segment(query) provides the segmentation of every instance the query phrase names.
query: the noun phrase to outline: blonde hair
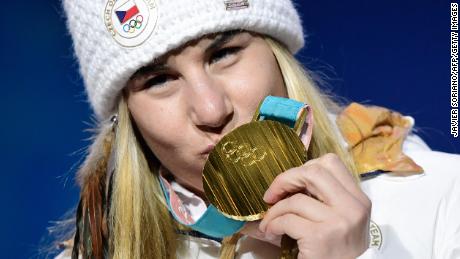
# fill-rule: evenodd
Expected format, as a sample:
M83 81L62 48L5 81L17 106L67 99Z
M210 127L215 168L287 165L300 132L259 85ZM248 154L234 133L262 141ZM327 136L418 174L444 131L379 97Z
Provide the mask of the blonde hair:
M158 166L152 165L146 150L135 131L124 97L119 100L118 111L118 123L113 152L115 157L115 172L113 176L112 191L108 218L110 255L115 259L138 258L176 258L176 250L180 248L176 232L181 226L173 220L168 211L158 179ZM335 153L340 157L353 175L357 177L356 170L351 155L340 144L340 139L328 116L328 111L336 111L341 108L331 97L324 94L320 91L311 77L287 50L286 48L276 41L266 37L266 41L271 48L280 68L289 97L296 100L307 103L313 108L313 112L315 125L308 153L308 158L316 158L328 153ZM232 258L238 238L235 236L224 239L221 251L221 258Z
M335 123L328 117L328 112L335 113L341 110L342 106L335 100L333 96L327 95L319 90L316 84L307 70L289 53L287 49L278 42L266 36L266 41L272 49L281 71L288 94L289 98L308 104L313 108L314 125L312 139L308 151L308 158L316 158L328 153L334 153L339 156L358 182L359 178L352 156L341 144L341 140L337 132L334 128Z
M148 162L134 131L127 106L123 98L120 98L118 109L118 126L115 144L116 169L113 180L112 200L109 219L111 223L112 234L110 238L113 258L175 258L176 242L175 227L167 209L156 172L152 172Z

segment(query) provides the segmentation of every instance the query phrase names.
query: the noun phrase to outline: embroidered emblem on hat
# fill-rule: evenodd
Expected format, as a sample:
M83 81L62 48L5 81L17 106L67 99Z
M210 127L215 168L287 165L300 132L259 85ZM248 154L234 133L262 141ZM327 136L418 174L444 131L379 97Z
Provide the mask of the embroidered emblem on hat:
M225 6L227 11L236 10L247 8L249 7L249 1L247 0L227 0L225 1L224 2Z
M370 240L369 247L378 249L379 250L380 249L383 242L383 236L381 231L379 227L375 222L371 221L370 222L369 230Z
M115 41L121 45L127 47L132 47L139 46L149 38L156 26L158 15L157 5L156 5L155 0L108 0L104 12L104 22L107 29L111 34Z

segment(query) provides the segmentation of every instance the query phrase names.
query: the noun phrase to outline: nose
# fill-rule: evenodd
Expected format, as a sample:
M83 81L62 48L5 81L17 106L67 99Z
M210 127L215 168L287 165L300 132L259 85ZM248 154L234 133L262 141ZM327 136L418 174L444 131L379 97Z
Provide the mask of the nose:
M223 84L218 82L219 80L214 79L204 71L203 72L194 74L193 78L189 80L189 86L186 92L189 105L190 116L192 121L200 130L220 134L224 128L233 117L234 111L232 103Z

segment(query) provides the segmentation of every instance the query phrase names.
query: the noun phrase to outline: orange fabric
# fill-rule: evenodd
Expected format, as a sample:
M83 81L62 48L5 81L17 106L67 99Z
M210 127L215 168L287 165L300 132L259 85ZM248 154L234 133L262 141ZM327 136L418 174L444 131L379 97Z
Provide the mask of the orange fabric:
M357 103L350 103L337 118L337 124L343 136L351 149L359 173L361 174L377 170L390 171L402 175L406 175L422 173L423 169L418 165L409 157L402 152L402 144L412 126L410 120L404 117L399 113L395 112L383 107L371 106L364 106Z

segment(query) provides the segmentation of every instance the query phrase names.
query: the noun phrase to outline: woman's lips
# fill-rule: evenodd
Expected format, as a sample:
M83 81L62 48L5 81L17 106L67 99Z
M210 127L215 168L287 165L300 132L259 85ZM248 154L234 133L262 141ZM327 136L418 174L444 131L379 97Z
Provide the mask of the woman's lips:
M209 155L210 152L214 149L215 145L213 144L209 144L206 149L202 152L200 153L203 155L207 155L205 156Z

